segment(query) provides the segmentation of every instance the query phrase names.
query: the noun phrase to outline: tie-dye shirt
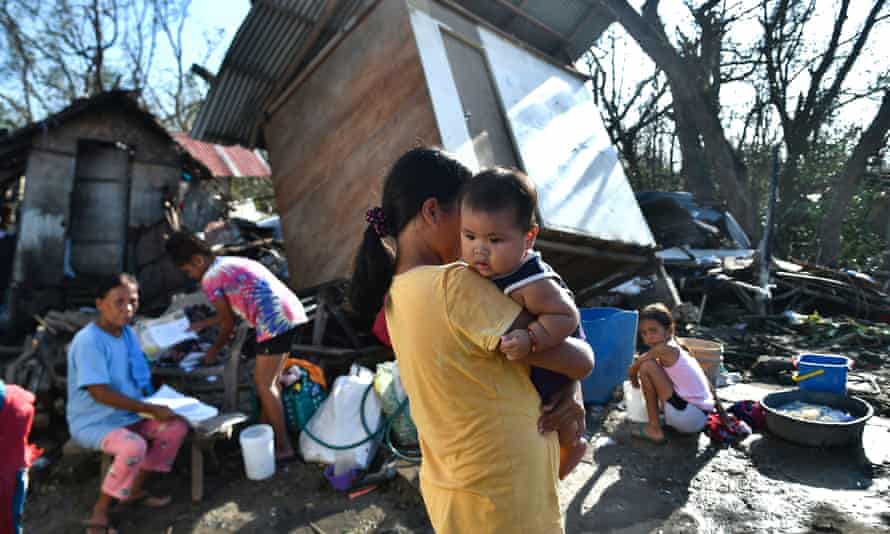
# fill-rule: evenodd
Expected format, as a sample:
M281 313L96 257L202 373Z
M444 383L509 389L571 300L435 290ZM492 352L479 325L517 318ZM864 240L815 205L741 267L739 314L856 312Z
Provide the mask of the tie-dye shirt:
M222 256L216 258L201 280L202 287L208 299L213 301L225 298L235 313L256 328L257 342L262 342L284 333L296 326L307 322L305 311L300 301L289 288L260 263L246 258Z

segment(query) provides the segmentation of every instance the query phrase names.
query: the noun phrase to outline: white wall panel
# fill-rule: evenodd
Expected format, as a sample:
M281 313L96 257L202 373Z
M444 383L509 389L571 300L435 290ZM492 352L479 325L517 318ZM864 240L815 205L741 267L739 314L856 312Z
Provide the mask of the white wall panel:
M612 145L590 93L583 79L526 51L481 26L479 31L508 120L523 166L538 186L540 208L544 226L549 229L641 246L654 246L654 240L620 164L617 151Z

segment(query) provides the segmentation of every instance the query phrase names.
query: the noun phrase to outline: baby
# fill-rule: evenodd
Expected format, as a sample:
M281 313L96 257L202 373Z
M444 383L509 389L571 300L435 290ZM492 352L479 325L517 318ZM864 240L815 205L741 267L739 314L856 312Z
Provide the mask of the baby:
M533 182L521 172L502 168L493 168L481 172L468 183L462 197L461 214L462 258L468 265L482 276L489 279L536 318L527 329L512 331L501 337L500 350L511 360L521 360L533 352L547 350L558 345L569 336L584 338L579 326L579 313L570 292L560 277L532 248L539 230L537 223L537 194ZM582 459L587 448L587 442L579 433L576 422L558 429L560 448L559 478L565 478ZM538 367L531 367L531 379L544 403L549 403L551 396L572 382L566 375Z

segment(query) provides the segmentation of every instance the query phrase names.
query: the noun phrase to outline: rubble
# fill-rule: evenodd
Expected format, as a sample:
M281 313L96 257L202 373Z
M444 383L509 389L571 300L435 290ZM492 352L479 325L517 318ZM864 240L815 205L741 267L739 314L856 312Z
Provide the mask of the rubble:
M794 385L791 379L793 368L792 357L806 353L839 354L853 359L853 368L847 381L850 392L871 402L877 414L885 416L890 414L890 325L845 316L823 317L816 313L803 317L787 314L762 317L738 314L730 321L725 320L736 308L725 310L722 321L687 326L688 334L717 341L724 345L724 364L727 369L742 372L759 381L778 383L790 387Z

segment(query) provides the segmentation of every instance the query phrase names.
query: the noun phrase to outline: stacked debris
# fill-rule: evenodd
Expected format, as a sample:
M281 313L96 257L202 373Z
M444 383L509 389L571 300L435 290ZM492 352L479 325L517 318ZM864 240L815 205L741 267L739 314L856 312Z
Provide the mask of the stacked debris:
M824 312L845 312L857 317L874 319L890 323L890 297L875 279L865 274L843 269L832 269L799 261L791 262L776 262L777 268L773 271L775 283L777 287L773 300L774 305L799 311L820 310Z
M208 243L214 247L214 251L221 255L242 256L255 260L262 264L279 278L286 282L290 279L284 246L276 226L272 225L265 226L259 223L235 218L210 223L205 230L204 236Z
M832 269L800 261L786 261L774 259L771 263L771 280L768 309L776 313L788 310L806 314L817 313L828 316L839 315L849 315L860 319L890 322L890 297L880 283L868 275L841 269ZM757 300L765 292L756 282L757 268L755 259L724 258L719 266L700 271L685 269L672 269L671 273L684 300L709 305L734 303L740 305L749 313L754 314L759 312Z
M688 192L645 192L637 194L637 199L661 249L656 253L673 279L683 300L695 303L701 307L718 305L739 304L750 314L763 313L762 300L768 300L767 310L777 313L788 309L807 314L817 312L827 315L847 314L858 318L890 322L890 296L885 285L868 275L843 269L834 269L797 260L770 260L770 284L768 288L761 287L759 280L759 259L750 239L728 211L720 206L699 202ZM635 280L618 290L626 296L637 296L653 285L651 280ZM633 305L653 300L654 295L643 294L627 303Z
M64 401L66 393L67 355L67 347L76 332L88 324L96 318L96 312L74 310L65 312L51 311L42 317L36 317L38 326L34 333L26 338L20 354L5 367L4 380L8 383L18 384L37 395L37 417L34 425L39 428L47 426L55 416L61 422L64 417Z
M848 387L852 393L870 400L879 414L890 415L890 325L880 322L872 322L847 316L823 317L816 313L805 315L789 312L767 316L746 315L739 307L729 307L709 314L707 324L689 325L686 330L690 335L720 342L724 345L724 364L729 370L742 372L758 380L793 386L791 377L794 370L793 357L806 353L845 355L853 361L853 367L848 379Z

